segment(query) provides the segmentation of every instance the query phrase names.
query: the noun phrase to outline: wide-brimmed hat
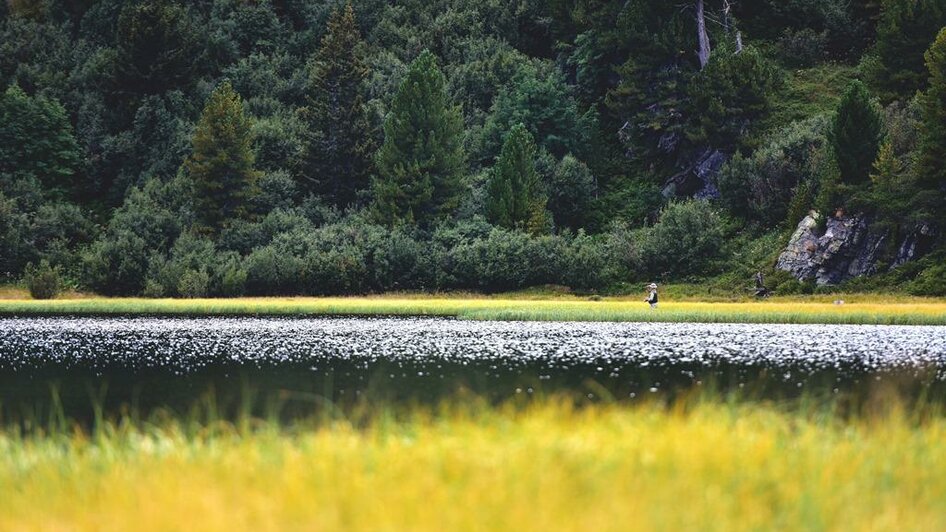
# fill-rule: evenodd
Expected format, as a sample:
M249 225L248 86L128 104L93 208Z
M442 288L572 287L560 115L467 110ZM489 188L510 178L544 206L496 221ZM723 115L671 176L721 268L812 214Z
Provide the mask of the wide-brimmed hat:
M652 283L648 285L647 288L654 289L655 289L659 286L656 285L658 284Z

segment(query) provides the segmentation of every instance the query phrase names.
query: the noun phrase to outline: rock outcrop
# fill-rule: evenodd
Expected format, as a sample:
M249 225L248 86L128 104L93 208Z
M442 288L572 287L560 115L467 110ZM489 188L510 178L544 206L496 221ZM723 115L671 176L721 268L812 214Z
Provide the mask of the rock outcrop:
M694 197L698 199L714 199L719 197L719 192L715 185L715 179L721 168L727 162L728 156L716 149L706 149L690 164L682 171L669 178L664 184L662 191L663 195L668 198L679 197Z
M801 221L791 238L788 245L779 257L776 268L789 272L797 279L803 281L813 280L820 285L832 285L860 276L875 273L880 254L888 237L887 232L873 230L867 218L859 215L852 216L830 217L826 220L824 232L820 235L819 226L819 215L813 211Z

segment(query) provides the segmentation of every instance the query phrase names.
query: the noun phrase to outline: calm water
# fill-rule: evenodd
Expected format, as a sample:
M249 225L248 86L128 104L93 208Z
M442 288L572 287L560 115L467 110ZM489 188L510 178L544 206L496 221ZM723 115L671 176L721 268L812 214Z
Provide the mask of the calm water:
M48 412L54 390L69 417L88 417L92 403L114 412L129 408L146 413L155 407L182 411L209 395L224 414L248 407L258 414L276 409L282 414L362 402L435 402L464 390L493 401L563 392L591 400L632 401L705 389L763 399L788 399L802 394L860 399L882 386L893 386L906 395L946 399L946 328L887 326L489 322L417 318L0 318L0 408L7 417Z

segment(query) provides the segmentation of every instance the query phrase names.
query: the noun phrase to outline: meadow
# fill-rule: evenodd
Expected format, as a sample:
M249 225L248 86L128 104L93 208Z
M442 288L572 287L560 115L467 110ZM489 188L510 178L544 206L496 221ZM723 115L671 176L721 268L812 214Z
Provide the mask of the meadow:
M809 323L856 324L946 325L946 300L902 297L880 297L867 295L790 297L763 300L710 301L666 299L653 311L637 297L584 297L556 294L531 294L527 292L492 296L464 294L449 295L403 294L357 297L294 297L272 298L194 299L111 298L75 296L53 300L33 300L21 298L0 299L0 315L299 315L312 316L337 315L445 316L481 320L589 321L745 323ZM837 299L843 300L844 304L834 304Z
M360 417L306 422L289 426L256 420L193 424L170 418L107 423L90 432L64 426L42 433L22 434L11 428L0 434L0 528L7 530L52 529L328 530L533 530L702 529L937 530L946 526L946 418L939 414L919 418L890 406L845 421L825 409L793 409L775 404L699 400L670 406L648 402L632 407L603 404L579 407L565 400L545 399L524 407L489 406L473 402L438 408L417 408L401 414L380 411Z

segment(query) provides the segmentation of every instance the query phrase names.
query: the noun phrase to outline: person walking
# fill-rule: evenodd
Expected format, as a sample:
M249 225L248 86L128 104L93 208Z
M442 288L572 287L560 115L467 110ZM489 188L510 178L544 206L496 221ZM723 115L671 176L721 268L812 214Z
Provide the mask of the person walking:
M649 294L645 302L647 302L652 310L657 308L658 303L658 299L657 284L651 282L647 287Z

